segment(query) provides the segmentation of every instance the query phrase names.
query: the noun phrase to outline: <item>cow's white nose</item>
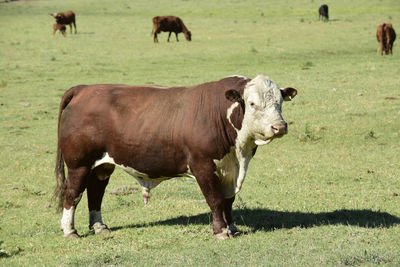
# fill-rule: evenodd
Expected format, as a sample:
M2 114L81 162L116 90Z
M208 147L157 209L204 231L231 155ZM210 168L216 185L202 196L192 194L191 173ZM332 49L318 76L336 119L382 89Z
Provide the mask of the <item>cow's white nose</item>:
M287 133L287 125L286 123L284 124L277 125L273 125L271 126L272 132L276 135L283 135Z

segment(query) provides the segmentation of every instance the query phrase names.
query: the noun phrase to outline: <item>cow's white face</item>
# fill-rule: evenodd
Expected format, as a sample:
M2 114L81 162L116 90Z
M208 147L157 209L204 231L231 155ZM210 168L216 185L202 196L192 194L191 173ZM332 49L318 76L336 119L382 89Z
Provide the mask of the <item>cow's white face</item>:
M282 117L281 112L281 107L283 99L281 91L274 82L273 82L267 77L259 75L251 81L249 83L245 88L243 97L245 104L245 113L243 123L248 130L257 145L263 145L269 143L276 135L280 136L286 133L287 131L286 123Z
M257 145L264 145L269 143L273 138L280 137L287 133L287 124L282 117L281 112L281 107L284 100L291 100L297 93L296 89L290 88L280 89L276 84L267 77L262 75L259 75L246 85L242 99L237 99L241 97L236 95L235 101L236 99L239 103L241 100L245 107L245 112L242 124L242 129L238 132L239 138L253 141Z

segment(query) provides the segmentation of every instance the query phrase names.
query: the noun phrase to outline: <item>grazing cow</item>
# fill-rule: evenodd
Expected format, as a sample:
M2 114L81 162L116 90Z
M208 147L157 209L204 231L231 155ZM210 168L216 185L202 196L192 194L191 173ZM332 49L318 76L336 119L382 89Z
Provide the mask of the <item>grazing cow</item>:
M75 34L77 33L76 26L75 16L74 12L70 11L65 11L67 12L62 12L50 14L52 16L53 16L58 24L69 25L70 27L70 31L72 34L72 25L74 26L75 30Z
M329 20L328 5L324 4L325 5L321 5L319 9L319 21L321 18L321 16L323 20Z
M392 54L392 50L393 44L396 38L396 34L392 26L392 24L388 24L384 23L378 26L376 34L377 40L380 44L379 48L378 46L378 51L381 50L381 55L386 54L384 55Z
M66 26L62 24L55 23L53 26L53 37L58 29L59 30L61 34L65 37L66 35Z
M138 180L141 186L145 204L149 200L150 190L163 181L176 177L186 176L195 178L212 212L214 233L219 240L233 237L239 233L232 220L231 211L235 196L241 189L250 160L254 155L258 146L265 145L287 133L287 123L282 119L281 108L283 100L291 100L298 92L292 88L281 89L266 76L260 75L253 79L240 76L232 76L216 81L188 87L169 87L115 85L111 84L81 85L69 89L62 98L59 110L58 125L58 141L56 167L57 186L54 193L59 202L59 210L63 209L61 225L65 237L79 237L73 225L75 211L85 189L87 189L89 216L89 226L97 234L111 232L102 219L101 204L104 192L114 168L118 166ZM64 161L68 169L68 179L66 179L64 171Z
M153 27L152 34L154 33L154 39L153 37L154 42L158 42L157 33L158 35L161 31L165 32L169 32L168 38L167 40L169 43L170 37L172 32L174 32L176 36L176 40L179 41L178 38L178 33L184 32L185 38L189 41L191 41L191 33L186 27L183 22L179 17L173 16L157 16L152 19L153 23Z

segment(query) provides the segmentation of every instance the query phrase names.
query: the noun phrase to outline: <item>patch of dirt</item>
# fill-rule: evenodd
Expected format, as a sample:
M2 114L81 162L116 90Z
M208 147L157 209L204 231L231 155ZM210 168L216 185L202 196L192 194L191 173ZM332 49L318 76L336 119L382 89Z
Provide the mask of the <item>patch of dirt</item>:
M131 194L136 193L139 191L137 188L129 187L129 188L125 186L124 187L120 187L115 189L113 189L108 193L115 195L127 195Z

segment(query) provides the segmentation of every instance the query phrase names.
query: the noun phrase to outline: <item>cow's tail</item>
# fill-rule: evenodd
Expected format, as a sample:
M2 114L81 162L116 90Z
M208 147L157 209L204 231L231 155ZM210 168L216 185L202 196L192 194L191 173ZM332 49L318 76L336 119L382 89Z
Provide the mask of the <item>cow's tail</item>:
M53 195L53 199L57 204L56 208L59 213L63 208L65 198L66 180L64 165L64 161L61 149L60 136L60 126L61 116L63 111L71 101L78 88L79 87L73 87L66 92L62 98L59 109L58 120L58 132L57 151L55 169L56 182L56 186Z
M156 25L156 18L152 18L154 19L151 21L153 21L153 25L151 33L150 37L151 36L154 34Z
M159 17L157 17L159 16L155 17L152 19L153 25L152 31L151 33L151 37L157 30L157 28L160 22L159 21Z

